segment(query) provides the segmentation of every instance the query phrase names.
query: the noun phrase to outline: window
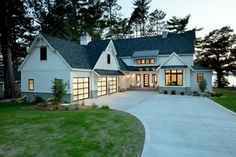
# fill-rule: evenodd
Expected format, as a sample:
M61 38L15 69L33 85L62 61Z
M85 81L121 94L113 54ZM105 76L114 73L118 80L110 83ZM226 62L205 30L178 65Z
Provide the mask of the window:
M166 70L165 73L165 82L166 86L183 86L183 70Z
M40 50L40 60L47 60L47 48L45 47L41 47Z
M204 78L203 73L198 73L197 76L197 82L199 82L203 81Z
M89 78L87 77L74 77L73 80L73 101L76 101L85 99L89 98Z
M154 64L155 63L155 59L154 58L150 58L148 59L136 59L136 64Z
M101 77L103 78L100 78L97 85L98 91L97 95L100 96L106 95L107 93L107 78L105 77Z
M28 82L28 90L33 91L34 89L34 79L29 79Z
M110 64L111 60L110 54L107 54L107 64Z

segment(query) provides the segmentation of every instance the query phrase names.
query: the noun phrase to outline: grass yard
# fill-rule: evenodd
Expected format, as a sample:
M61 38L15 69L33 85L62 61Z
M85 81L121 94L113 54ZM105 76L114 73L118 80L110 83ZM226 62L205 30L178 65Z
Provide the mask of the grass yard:
M140 121L130 114L114 110L95 109L79 111L41 111L37 110L31 105L22 105L10 103L0 104L0 156L9 157L35 157L39 156L48 157L70 157L74 156L79 157L118 157L122 156L127 157L137 157L141 155L144 142L144 128Z
M217 93L221 93L224 95L221 97L213 97L212 99L223 106L235 112L236 112L236 88L213 88L213 91Z

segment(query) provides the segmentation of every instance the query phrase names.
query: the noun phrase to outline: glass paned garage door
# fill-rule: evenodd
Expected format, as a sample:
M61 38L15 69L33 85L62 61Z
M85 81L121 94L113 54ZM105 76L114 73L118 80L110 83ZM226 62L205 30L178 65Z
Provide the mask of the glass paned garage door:
M89 98L89 78L87 77L74 77L73 80L73 101L76 101L85 99Z
M109 80L110 94L118 92L117 91L117 77L110 77Z
M105 77L101 77L103 78L100 78L97 85L98 91L97 93L99 97L100 96L107 95L107 78Z

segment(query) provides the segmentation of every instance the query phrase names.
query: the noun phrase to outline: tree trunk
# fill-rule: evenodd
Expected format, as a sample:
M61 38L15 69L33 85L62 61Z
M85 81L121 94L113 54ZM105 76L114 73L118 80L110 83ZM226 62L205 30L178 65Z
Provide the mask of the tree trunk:
M8 14L8 4L6 0L5 5L4 11L3 20L2 34L3 48L3 54L4 72L4 89L5 87L4 96L7 98L12 98L16 96L15 85L14 80L14 76L12 64L12 57L10 39L10 32Z

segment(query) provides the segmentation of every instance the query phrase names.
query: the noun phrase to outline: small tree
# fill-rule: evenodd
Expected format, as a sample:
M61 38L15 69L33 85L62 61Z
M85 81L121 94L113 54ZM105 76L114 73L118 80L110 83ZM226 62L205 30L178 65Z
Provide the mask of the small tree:
M207 84L206 80L204 78L202 82L201 80L198 85L200 90L202 91L200 92L204 92L206 90Z
M53 85L51 89L52 89L52 95L53 103L57 104L62 102L64 97L66 93L66 89L64 88L66 88L66 84L62 82L64 81L61 79L57 79L55 78L53 82L52 80Z

